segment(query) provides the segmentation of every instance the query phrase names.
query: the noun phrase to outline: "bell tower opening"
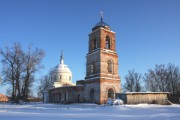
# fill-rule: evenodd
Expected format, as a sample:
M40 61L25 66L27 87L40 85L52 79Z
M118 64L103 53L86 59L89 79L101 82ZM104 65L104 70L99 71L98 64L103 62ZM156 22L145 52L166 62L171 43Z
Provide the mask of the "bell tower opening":
M97 48L97 40L95 39L93 40L92 41L92 46L93 48L92 47L93 50Z
M106 49L110 49L111 48L110 44L111 46L110 41L110 40L109 36L106 36Z

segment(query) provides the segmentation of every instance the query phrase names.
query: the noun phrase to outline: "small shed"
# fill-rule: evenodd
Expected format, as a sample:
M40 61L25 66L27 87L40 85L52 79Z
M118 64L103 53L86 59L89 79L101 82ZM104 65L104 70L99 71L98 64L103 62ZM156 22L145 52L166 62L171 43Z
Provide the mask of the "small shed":
M138 104L142 103L153 104L168 104L168 100L169 92L128 92L124 93L118 93L117 92L116 97L121 99L124 100L124 103L129 104Z
M4 95L0 93L0 102L8 102L9 99Z

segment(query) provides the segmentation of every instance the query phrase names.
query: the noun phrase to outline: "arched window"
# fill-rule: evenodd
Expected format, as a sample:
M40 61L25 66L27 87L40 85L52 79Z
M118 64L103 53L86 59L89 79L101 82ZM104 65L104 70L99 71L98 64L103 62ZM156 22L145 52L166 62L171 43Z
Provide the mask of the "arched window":
M90 66L90 71L92 75L94 72L94 65L92 63Z
M110 49L110 39L107 35L106 38L106 49Z
M108 60L107 63L107 67L108 73L112 73L113 71L113 64L111 60Z
M92 48L93 50L97 48L97 41L98 40L94 39L92 41Z
M54 81L58 80L57 79L57 76L54 76Z

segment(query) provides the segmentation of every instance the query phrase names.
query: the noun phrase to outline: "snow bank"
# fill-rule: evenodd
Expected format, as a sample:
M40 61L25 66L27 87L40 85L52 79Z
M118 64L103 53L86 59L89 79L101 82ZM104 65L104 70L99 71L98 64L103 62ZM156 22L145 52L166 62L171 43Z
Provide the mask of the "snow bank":
M146 104L132 105L109 106L92 104L72 104L68 105L54 104L32 103L29 103L31 104L21 105L0 104L0 120L41 120L39 119L46 120L85 120L83 119L88 120L92 119L99 120L103 119L104 120L111 120L115 119L128 120L140 120L138 119L147 120L159 120L164 119L179 120L180 116L180 105L150 105Z

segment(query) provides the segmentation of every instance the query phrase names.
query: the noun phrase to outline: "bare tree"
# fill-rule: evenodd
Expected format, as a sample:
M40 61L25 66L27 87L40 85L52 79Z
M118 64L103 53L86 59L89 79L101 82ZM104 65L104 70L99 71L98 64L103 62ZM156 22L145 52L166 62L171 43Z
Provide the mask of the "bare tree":
M161 65L163 64L159 65L156 65L155 70L155 76L158 86L159 91L158 89L158 91L166 92L167 90L166 91L167 86L166 88L168 82L167 81L167 68L166 70L165 65Z
M12 97L11 95L13 102L15 99L17 103L21 98L25 100L28 96L29 91L32 84L34 80L34 76L35 72L41 68L41 62L44 56L44 51L37 48L32 53L30 48L27 54L23 51L21 46L20 43L14 43L12 47L5 47L5 49L0 49L0 55L2 55L2 59L1 61L3 65L2 74L3 80L2 78L2 83L5 84L9 84L11 87L12 88L8 90L12 90Z
M170 63L166 66L161 64L162 65L156 65L154 70L152 69L149 70L148 73L146 73L144 78L146 85L148 89L149 90L155 92L170 92L172 94L178 94L179 92L179 86L178 86L180 82L180 74L179 67L174 65Z
M179 86L178 86L180 83L180 72L179 67L174 65L174 64L169 63L167 66L167 82L168 80L167 88L167 92L168 90L171 94L175 94L174 95L179 93L180 91L179 90Z
M33 51L31 53L31 47L29 47L29 50L25 57L25 71L24 82L23 93L23 97L25 101L28 97L29 91L30 93L30 88L34 80L33 77L35 72L36 72L41 68L42 68L41 64L40 64L45 54L43 50L37 48Z
M14 43L12 48L6 47L5 46L5 50L0 49L0 53L3 57L3 59L1 61L3 65L3 69L2 74L4 77L3 83L7 83L7 84L9 83L12 87L12 100L15 100L17 96L18 98L20 95L20 87L19 83L20 79L20 74L22 73L21 69L23 61L23 55L22 57L23 52L21 48L21 45L18 43Z
M20 44L15 43L14 46L15 60L15 66L14 70L16 71L14 71L16 86L15 84L16 88L15 90L17 90L17 96L16 94L17 99L16 97L17 102L18 102L21 96L21 84L22 86L21 82L21 78L23 71L24 57L24 53L22 49Z
M53 86L53 79L52 81L51 76L49 72L48 74L42 77L39 81L39 86L38 84L37 90L38 96L42 96L44 91L49 89L50 88L54 87Z
M145 74L144 78L146 85L145 85L148 91L149 90L153 92L156 92L157 90L157 85L155 77L154 78L155 74L154 71L150 69L150 70L147 71L149 72Z
M141 81L142 77L140 73L135 72L134 69L130 71L128 71L128 75L126 76L125 77L126 82L125 83L124 87L127 91L134 92L140 92L142 88Z
M167 81L167 71L165 67L165 65L161 65L163 64L159 65L156 65L154 70L151 70L151 68L148 72L147 74L146 72L145 80L147 84L149 90L155 92L161 92L159 91L164 92L166 91Z

